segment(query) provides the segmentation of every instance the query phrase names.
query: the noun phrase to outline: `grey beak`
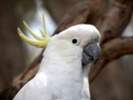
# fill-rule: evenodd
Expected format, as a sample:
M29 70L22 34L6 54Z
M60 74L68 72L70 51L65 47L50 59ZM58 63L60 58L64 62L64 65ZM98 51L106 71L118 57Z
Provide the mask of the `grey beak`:
M95 64L100 56L100 48L96 41L86 46L83 51L82 58L82 63L85 64L91 63L94 62Z

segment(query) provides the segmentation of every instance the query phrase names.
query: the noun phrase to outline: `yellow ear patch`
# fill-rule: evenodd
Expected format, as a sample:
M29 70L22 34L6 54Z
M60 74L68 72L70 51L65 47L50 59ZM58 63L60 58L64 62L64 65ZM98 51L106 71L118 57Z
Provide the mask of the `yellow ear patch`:
M19 36L25 41L30 44L34 46L42 48L46 48L48 42L50 38L46 31L46 26L44 17L43 15L43 20L44 32L41 31L41 33L43 37L38 36L33 32L25 21L23 21L24 26L25 26L31 35L39 41L37 41L33 40L24 35L24 34L20 29L20 28L17 29L18 31Z

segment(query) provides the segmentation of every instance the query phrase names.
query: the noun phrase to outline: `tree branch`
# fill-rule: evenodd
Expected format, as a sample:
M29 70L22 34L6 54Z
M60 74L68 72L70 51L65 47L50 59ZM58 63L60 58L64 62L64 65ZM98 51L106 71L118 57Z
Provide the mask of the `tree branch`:
M97 67L91 67L90 76L90 83L94 82L93 81L102 70L105 66L107 64L113 60L114 60L126 54L129 54L133 52L130 52L130 48L125 51L121 52L121 49L118 48L118 50L117 49L117 46L114 45L117 45L118 45L117 42L121 44L126 42L126 39L125 39L120 42L120 40L123 38L117 38L117 37L121 36L122 33L125 28L129 22L132 14L133 8L133 4L132 0L113 0L110 5L109 7L109 11L103 17L103 18L100 24L101 25L99 29L101 34L101 42L102 56L99 61L98 61L96 65L92 65ZM116 52L116 55L114 52L112 49L114 49L117 50ZM117 39L115 39L111 41L114 37L115 38ZM121 45L124 50L126 49ZM112 47L114 46L114 48Z
M81 2L76 5L65 15L61 21L61 22L58 27L54 33L55 34L57 34L62 31L71 26L78 24L86 23L86 24L90 23L88 24L96 24L97 22L101 17L107 9L108 8L108 4L107 0L85 0ZM98 6L95 6L96 5Z
M94 80L105 67L105 65L114 60L124 55L131 54L133 54L133 46L131 46L133 42L133 37L119 37L121 38L117 38L109 41L102 46L102 52L101 50L102 55L98 62L97 61L96 65L92 65L91 70L89 76L90 82L91 84Z
M73 25L81 23L85 23L85 22L87 18L88 15L89 17L90 11L89 7L90 1L88 0L81 2L77 4L77 5L72 8L73 9L69 11L64 17L58 27L54 33L55 34L57 34L67 28Z
M132 14L133 8L133 1L131 0L113 0L110 5L109 10L103 17L100 29L99 28L101 35L101 43L105 42L110 39L120 36L125 28L129 22Z

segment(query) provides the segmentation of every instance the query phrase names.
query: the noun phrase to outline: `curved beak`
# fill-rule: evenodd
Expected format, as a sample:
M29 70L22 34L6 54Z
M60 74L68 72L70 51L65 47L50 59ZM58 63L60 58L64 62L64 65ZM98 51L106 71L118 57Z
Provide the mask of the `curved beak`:
M96 41L90 44L85 47L84 47L82 55L82 63L85 64L91 63L93 63L91 62L96 63L98 59L100 56L100 48L97 42Z

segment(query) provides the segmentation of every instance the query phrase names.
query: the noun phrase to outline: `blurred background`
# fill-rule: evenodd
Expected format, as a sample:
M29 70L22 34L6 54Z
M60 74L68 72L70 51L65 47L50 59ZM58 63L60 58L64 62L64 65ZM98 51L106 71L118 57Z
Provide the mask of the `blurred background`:
M61 20L66 13L71 10L72 7L79 2L84 1L89 1L87 0L0 0L0 56L0 92L9 86L12 82L14 78L24 71L24 70L39 54L43 50L29 45L23 41L21 39L18 35L17 31L17 27L20 27L25 34L29 37L34 39L27 31L23 25L21 21L25 20L31 28L37 35L41 35L40 33L40 29L43 30L42 19L42 15L44 15L45 16L47 31L50 35L52 35L58 26L61 21ZM91 90L90 89L91 92L92 100L133 100L133 56L131 55L126 55L114 61L113 61L106 66L90 86ZM133 35L133 17L131 17L130 21L124 31L123 30L122 36L132 37ZM129 44L129 45L133 46L133 43ZM105 0L108 1L110 0Z

